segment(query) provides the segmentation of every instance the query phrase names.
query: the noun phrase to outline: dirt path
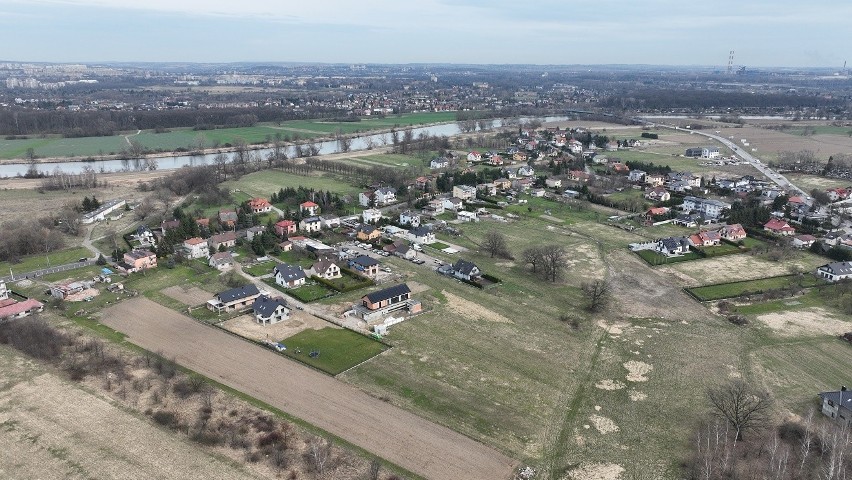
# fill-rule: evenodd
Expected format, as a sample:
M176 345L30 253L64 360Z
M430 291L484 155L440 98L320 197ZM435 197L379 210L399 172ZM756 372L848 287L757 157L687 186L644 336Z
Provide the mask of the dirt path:
M151 351L161 351L166 357L175 357L178 363L224 384L248 394L344 439L417 474L430 479L482 479L493 480L510 477L516 461L467 437L370 396L355 388L214 328L208 327L144 298L138 298L123 302L104 311L102 323L128 335L128 340Z

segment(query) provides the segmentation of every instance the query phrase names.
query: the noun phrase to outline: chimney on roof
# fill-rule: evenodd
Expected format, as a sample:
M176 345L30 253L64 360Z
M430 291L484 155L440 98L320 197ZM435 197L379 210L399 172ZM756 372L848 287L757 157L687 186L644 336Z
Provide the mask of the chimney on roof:
M841 391L847 391L847 387L845 386L841 386Z

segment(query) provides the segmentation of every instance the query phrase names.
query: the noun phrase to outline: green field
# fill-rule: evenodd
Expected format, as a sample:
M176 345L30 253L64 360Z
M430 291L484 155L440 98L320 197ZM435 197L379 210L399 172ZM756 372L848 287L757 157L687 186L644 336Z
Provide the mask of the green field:
M654 266L698 260L704 258L699 253L691 251L682 255L670 257L651 250L640 250L635 253L650 265Z
M789 173L784 175L793 183L807 192L809 192L814 189L825 190L832 188L844 188L852 185L852 181L838 178L831 178L814 175L810 175L795 173Z
M275 283L275 278L268 278L263 280L266 284L305 303L310 303L330 296L337 292L335 292L326 286L319 284L307 284L297 288L287 289L289 288L284 288Z
M247 273L253 276L257 277L269 274L271 274L276 264L275 262L265 262L257 264L248 267L243 267L242 270Z
M271 194L282 188L291 187L295 188L301 187L328 190L343 195L356 195L362 190L357 187L327 175L305 176L293 174L275 170L266 170L246 175L235 181L230 180L222 184L231 190L237 189L250 195L268 198Z
M332 375L336 375L346 370L364 362L386 350L386 346L368 337L346 329L326 327L319 330L304 330L293 336L281 341L288 349L282 353L288 356ZM319 355L315 357L308 355L313 351L318 351Z
M117 154L129 148L128 139L136 141L152 151L169 151L181 148L192 149L200 142L206 148L233 143L240 139L250 144L268 142L278 134L292 140L297 134L300 139L327 137L339 131L346 133L355 133L389 129L394 127L455 121L455 112L437 112L396 115L379 118L365 117L361 122L328 122L320 119L262 123L252 127L205 130L196 131L191 128L175 128L163 133L156 133L152 130L143 131L137 135L137 131L123 132L118 135L103 137L64 138L56 135L15 140L0 139L0 159L26 158L28 148L32 148L37 157L84 157Z
M789 275L783 276L761 279L690 288L688 290L699 299L703 301L717 300L761 293L771 290L783 289L796 285L803 288L816 286L816 285L825 283L812 275Z
M46 255L33 255L21 258L19 262L12 263L7 261L0 262L0 276L5 276L11 271L13 275L18 275L41 269L47 268L50 266L57 266L76 262L81 258L89 258L93 255L89 250L83 247L76 247L56 251Z

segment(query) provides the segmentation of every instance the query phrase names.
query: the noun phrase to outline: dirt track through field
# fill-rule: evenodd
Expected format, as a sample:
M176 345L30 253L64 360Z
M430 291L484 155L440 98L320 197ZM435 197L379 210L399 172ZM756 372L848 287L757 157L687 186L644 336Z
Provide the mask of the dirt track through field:
M287 359L273 352L197 322L145 298L136 298L121 303L104 311L102 322L128 336L128 340L142 347L176 359L179 364L252 396L344 439L425 478L436 479L506 479L510 477L516 461L476 441L370 396L353 387Z

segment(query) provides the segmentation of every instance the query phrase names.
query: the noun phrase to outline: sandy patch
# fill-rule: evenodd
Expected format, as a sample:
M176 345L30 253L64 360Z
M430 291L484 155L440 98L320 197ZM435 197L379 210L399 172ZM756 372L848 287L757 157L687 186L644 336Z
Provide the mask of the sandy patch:
M602 390L606 390L610 391L623 389L627 386L625 384L619 381L615 381L610 379L605 379L596 383L595 387Z
M620 335L624 332L624 328L628 327L629 325L625 323L609 324L601 320L597 324L598 326L607 331L610 335Z
M727 365L728 370L728 374L730 378L741 378L742 376L740 372L738 371L734 365Z
M226 321L221 324L223 328L246 338L261 341L277 341L285 339L307 329L313 329L318 330L327 327L340 328L336 325L300 311L292 310L290 319L270 325L263 325L256 322L253 315L242 315Z
M565 478L575 480L617 480L621 478L621 474L624 472L624 468L616 464L611 464L597 463L583 465L571 471Z
M628 370L627 380L633 382L643 382L648 381L647 374L653 369L653 365L638 361L632 360L623 364L624 368Z
M189 306L196 306L204 304L214 296L212 294L197 287L185 287L178 285L162 289L161 292L165 295Z
M69 295L65 298L65 301L74 302L79 302L83 301L87 298L91 297L95 297L100 294L99 290L93 288L89 288L75 294Z
M619 431L619 427L610 419L596 414L592 414L589 418L593 426L602 434L606 434L613 433Z
M834 317L823 308L816 307L807 309L785 312L771 313L758 316L757 320L768 326L773 332L782 336L817 335L838 335L848 331L852 328L852 322L845 321Z
M447 306L453 313L472 320L482 319L487 321L501 323L515 323L506 317L498 313L492 311L476 303L467 300L460 297L445 290L441 293L447 298L448 302Z
M633 401L642 401L646 399L647 399L647 394L635 390L631 390L629 393L629 398Z
M429 290L430 287L426 285L419 282L408 280L406 283L413 294L418 294L423 292Z

